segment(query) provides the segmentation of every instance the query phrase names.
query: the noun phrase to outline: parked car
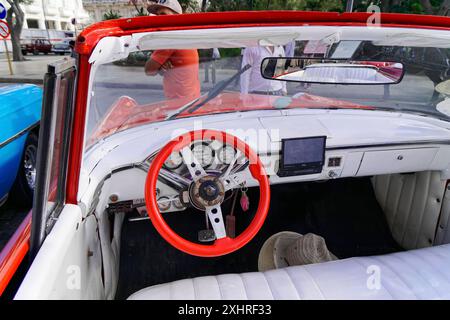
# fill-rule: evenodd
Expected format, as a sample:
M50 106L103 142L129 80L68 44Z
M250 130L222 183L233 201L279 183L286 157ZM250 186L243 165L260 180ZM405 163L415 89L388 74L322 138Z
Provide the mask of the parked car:
M29 53L33 54L34 55L38 55L39 53L43 53L46 55L52 52L52 46L51 42L47 39L34 39L30 40L25 40L21 43L22 53L25 55Z
M349 13L280 11L260 12L220 12L110 20L89 26L79 35L76 46L77 59L63 59L50 65L45 79L38 166L32 219L28 216L0 256L0 294L28 253L30 265L23 264L24 278L17 273L18 288L9 287L15 299L176 299L182 301L194 299L260 300L281 299L450 299L450 112L438 110L429 98L435 87L424 72L406 76L404 64L393 60L388 46L447 48L450 41L450 18L421 15L381 14L377 30L366 26L371 13ZM334 43L354 40L372 42L375 59L354 60L352 44L341 45L335 57L316 59L313 78L301 77L311 57L286 57L271 50L272 46L321 40ZM241 69L230 68L225 55L217 63L220 79L214 87L203 82L197 49L244 49ZM131 52L155 50L149 68L118 68L113 62L126 59ZM287 81L273 72L295 75ZM239 77L241 89L236 91L234 84ZM384 87L390 87L390 95L383 96Z
M13 85L0 88L0 201L0 205L11 195L22 205L31 205L35 183L38 136L40 122L42 102L42 89L34 85Z
M55 54L63 55L65 54L69 54L73 51L72 50L70 46L70 41L73 41L70 39L66 39L62 41L54 44L52 47L52 52Z

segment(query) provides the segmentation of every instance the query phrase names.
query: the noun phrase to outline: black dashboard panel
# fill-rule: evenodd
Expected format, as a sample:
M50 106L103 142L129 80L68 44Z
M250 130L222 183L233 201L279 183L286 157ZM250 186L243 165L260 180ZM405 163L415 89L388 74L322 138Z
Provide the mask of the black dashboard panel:
M281 177L303 175L321 173L325 160L326 136L319 136L317 137L307 137L287 139L282 139L282 148L281 153L280 168L277 175Z

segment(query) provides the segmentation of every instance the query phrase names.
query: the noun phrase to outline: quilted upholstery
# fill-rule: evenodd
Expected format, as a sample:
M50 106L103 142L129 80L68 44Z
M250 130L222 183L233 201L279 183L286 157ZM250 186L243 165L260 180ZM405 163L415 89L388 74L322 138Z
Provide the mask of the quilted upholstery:
M439 224L437 230L435 242L436 245L446 244L450 243L450 182L444 197Z
M276 299L450 299L450 244L437 247L433 247L381 256L365 257L358 257L312 265L290 267L263 272L259 272L202 277L177 281L170 283L149 287L138 292L128 298L132 300L163 299L190 300L195 299L259 299L263 300ZM378 277L373 275L379 275L379 286L375 286L373 280ZM372 284L370 290L368 284Z
M372 180L376 197L385 214L394 239L405 249L413 249L433 246L446 182L440 179L440 172L431 171L409 174L398 174L375 176Z

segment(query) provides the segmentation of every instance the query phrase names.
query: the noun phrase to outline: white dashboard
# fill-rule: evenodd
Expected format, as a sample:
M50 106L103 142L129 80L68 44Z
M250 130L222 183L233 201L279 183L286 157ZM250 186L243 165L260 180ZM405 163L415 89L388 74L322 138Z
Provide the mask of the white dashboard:
M88 203L97 192L99 183L104 183L103 191L121 201L129 201L144 198L144 187L149 158L171 139L187 131L205 129L221 130L231 133L248 143L259 155L269 175L271 184L289 183L407 172L429 171L440 171L443 179L450 179L450 124L437 119L409 114L361 110L275 110L243 112L176 120L146 125L115 134L88 150L84 159L79 197L81 202ZM324 161L322 169L319 173L285 177L278 176L281 156L281 144L284 139L311 137L326 136ZM159 183L159 196L174 200L180 193L170 186ZM173 207L166 211L178 211L184 209ZM215 158L221 147L216 145ZM247 185L252 186L252 180Z

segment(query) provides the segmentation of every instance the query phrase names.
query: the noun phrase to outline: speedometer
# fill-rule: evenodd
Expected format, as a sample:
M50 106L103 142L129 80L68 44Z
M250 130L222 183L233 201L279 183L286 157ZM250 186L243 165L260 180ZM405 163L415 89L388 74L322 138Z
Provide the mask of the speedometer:
M228 145L224 146L218 151L218 158L221 163L226 164L230 164L233 160L235 156L236 152L234 148L232 146Z
M173 152L167 159L164 163L164 166L168 169L172 170L176 169L181 166L182 162L183 162L181 154L178 152Z
M191 149L195 157L199 162L202 167L207 167L211 165L214 159L214 151L207 143L203 142L197 142L197 143L192 144Z

